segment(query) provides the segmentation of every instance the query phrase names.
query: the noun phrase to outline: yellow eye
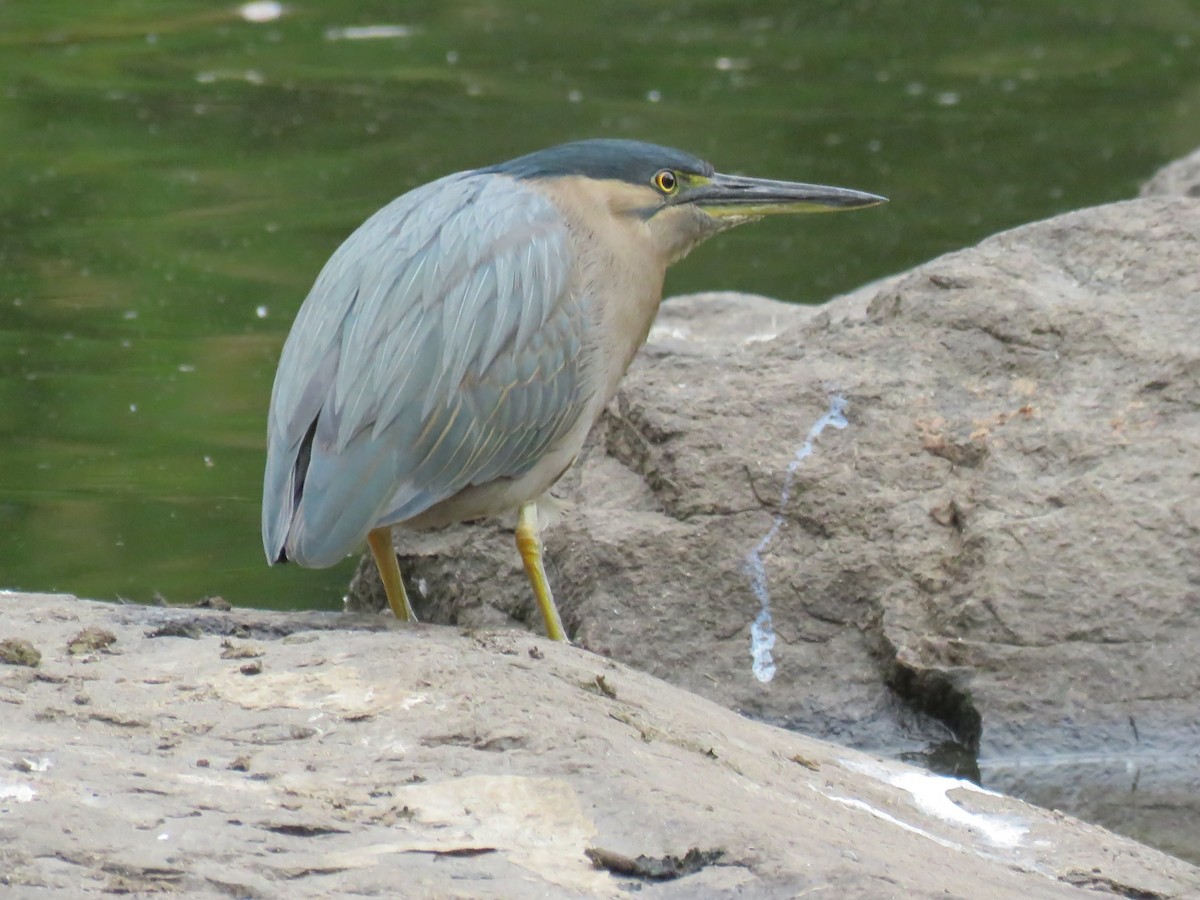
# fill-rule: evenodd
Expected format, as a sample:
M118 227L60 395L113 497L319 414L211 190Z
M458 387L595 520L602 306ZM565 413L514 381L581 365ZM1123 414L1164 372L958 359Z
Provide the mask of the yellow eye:
M678 180L676 174L672 171L668 169L664 169L655 174L653 181L655 187L666 194L672 194L678 189Z

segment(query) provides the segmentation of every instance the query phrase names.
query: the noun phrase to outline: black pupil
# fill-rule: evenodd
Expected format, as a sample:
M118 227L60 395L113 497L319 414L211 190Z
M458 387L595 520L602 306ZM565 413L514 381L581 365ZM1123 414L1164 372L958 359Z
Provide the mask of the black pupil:
M672 190L675 186L675 176L670 171L665 171L659 174L659 184L662 189L667 190Z

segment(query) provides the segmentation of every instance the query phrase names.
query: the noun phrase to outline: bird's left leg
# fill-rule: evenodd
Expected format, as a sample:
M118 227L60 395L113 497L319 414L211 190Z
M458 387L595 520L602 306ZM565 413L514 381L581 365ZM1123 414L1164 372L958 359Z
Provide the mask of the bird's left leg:
M535 502L527 502L519 507L516 542L539 607L544 619L547 636L553 640L568 642L546 575L543 563L543 547L539 533L537 508Z
M368 543L380 574L389 604L396 618L408 622L417 622L417 618L411 606L404 587L398 562L392 540L392 530L389 525L371 530L368 535Z

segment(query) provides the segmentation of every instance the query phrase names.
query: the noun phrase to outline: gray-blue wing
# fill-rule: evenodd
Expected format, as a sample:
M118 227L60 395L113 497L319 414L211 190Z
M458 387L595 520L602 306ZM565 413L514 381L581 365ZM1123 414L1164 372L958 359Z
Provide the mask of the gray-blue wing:
M263 541L269 561L288 558L310 566L330 565L354 550L378 522L406 520L471 485L523 474L576 423L588 401L580 386L580 352L586 321L570 282L573 256L565 222L546 197L506 176L463 173L431 183L397 199L366 221L330 258L298 314L283 351L271 400L263 509Z

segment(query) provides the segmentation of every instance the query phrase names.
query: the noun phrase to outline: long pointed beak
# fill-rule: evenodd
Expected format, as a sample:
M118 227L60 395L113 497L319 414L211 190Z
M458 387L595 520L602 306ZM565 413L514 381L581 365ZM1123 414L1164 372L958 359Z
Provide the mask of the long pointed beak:
M692 186L679 197L678 203L694 205L713 217L756 217L775 214L821 212L870 207L887 202L887 198L873 194L844 188L728 175L715 173L708 182Z

